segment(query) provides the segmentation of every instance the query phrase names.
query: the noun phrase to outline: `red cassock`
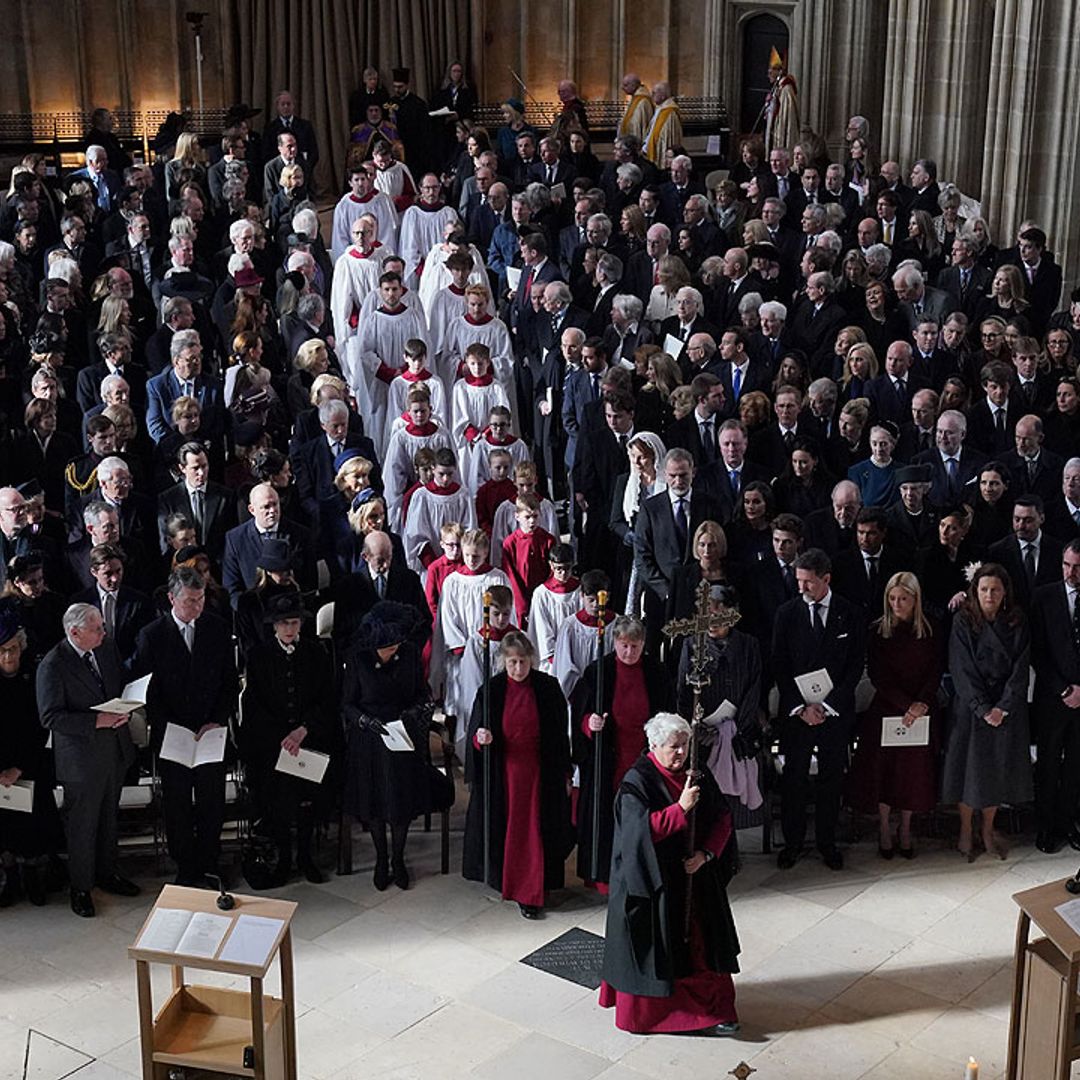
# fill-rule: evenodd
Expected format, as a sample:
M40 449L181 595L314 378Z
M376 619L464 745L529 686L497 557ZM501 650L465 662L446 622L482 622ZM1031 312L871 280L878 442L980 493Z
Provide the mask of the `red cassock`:
M514 597L515 607L520 625L525 626L533 592L549 577L548 555L556 539L544 529L537 527L531 534L525 534L518 528L503 541L503 569L509 578Z
M737 1020L734 984L730 974L711 970L706 966L704 944L698 910L695 906L689 945L692 972L674 980L672 994L664 997L652 997L617 991L605 981L600 984L599 1002L602 1007L614 1007L616 1027L634 1033L671 1033L696 1031L718 1024ZM651 752L649 758L662 776L674 802L664 809L651 812L649 820L652 841L658 843L686 830L687 818L677 801L685 785L685 774L674 773L662 767ZM704 836L697 836L697 847L719 856L731 836L731 814L723 814Z
M544 851L540 827L540 724L535 697L528 685L510 679L508 683L502 722L504 741L504 773L506 816L502 892L503 898L539 907L544 906Z

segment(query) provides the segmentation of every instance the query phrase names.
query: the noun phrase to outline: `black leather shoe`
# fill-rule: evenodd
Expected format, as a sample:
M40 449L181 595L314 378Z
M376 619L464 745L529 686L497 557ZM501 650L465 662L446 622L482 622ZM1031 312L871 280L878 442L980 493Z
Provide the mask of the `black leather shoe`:
M778 853L777 860L777 865L779 869L786 870L792 868L796 863L799 857L799 853L794 847L785 847Z
M115 874L96 883L99 888L110 894L128 897L134 897L140 895L141 891L140 887L133 882L117 874Z
M395 862L393 866L393 883L400 889L407 890L410 882L408 872L403 861L399 863Z
M843 855L837 847L833 846L823 849L820 853L825 864L830 870L837 871L842 870L844 864Z
M390 874L387 862L383 861L377 861L374 872L373 881L375 888L379 891L386 891L390 882Z
M527 919L532 920L539 919L542 911L539 907L533 905L519 904L519 909L522 916Z
M89 891L81 891L72 889L70 893L70 902L71 910L77 915L84 918L93 918L96 914L95 908Z
M1062 850L1065 844L1065 839L1048 831L1040 831L1037 835L1035 846L1040 852L1051 855L1057 853Z

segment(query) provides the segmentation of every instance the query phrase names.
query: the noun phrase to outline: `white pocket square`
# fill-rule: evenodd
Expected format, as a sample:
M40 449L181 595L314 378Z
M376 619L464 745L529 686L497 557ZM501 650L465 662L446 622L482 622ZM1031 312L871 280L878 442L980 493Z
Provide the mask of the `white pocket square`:
M837 641L842 640L848 637L850 633L845 633L837 635Z

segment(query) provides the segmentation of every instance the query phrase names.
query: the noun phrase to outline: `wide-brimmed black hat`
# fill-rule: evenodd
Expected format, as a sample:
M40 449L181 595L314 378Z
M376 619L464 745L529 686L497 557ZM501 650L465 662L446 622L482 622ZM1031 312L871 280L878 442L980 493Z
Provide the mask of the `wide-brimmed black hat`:
M223 119L223 126L227 128L241 122L249 120L260 114L262 110L253 107L247 103L242 102L230 106Z
M288 541L284 539L272 539L263 541L261 550L258 555L256 561L256 566L268 572L283 572L291 567L290 549Z
M310 614L303 606L300 591L290 590L271 597L267 603L263 619L264 623L269 624L294 619L306 619Z
M376 603L364 617L357 633L356 642L361 649L375 650L402 643L411 635L414 630L419 617L415 609L407 605L385 600Z
M895 482L897 486L910 483L930 483L932 479L930 464L904 466L896 471Z

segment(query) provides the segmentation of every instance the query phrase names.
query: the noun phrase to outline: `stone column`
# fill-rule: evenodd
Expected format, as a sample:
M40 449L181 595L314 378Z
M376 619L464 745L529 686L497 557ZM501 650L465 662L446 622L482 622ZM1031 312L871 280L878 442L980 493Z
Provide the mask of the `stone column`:
M1073 0L997 0L993 32L993 45L987 93L982 195L984 214L999 247L1009 245L1021 220L1031 216L1046 230L1057 261L1063 265L1066 279L1064 299L1080 273L1080 167L1076 158L1080 149L1080 77L1075 60L1080 43L1080 12Z
M924 156L937 160L939 180L954 180L964 192L977 193L981 185L987 76L989 67L993 13L990 0L891 0L888 22L888 42L885 62L882 134L879 143L882 158L897 160L905 172L916 158Z

